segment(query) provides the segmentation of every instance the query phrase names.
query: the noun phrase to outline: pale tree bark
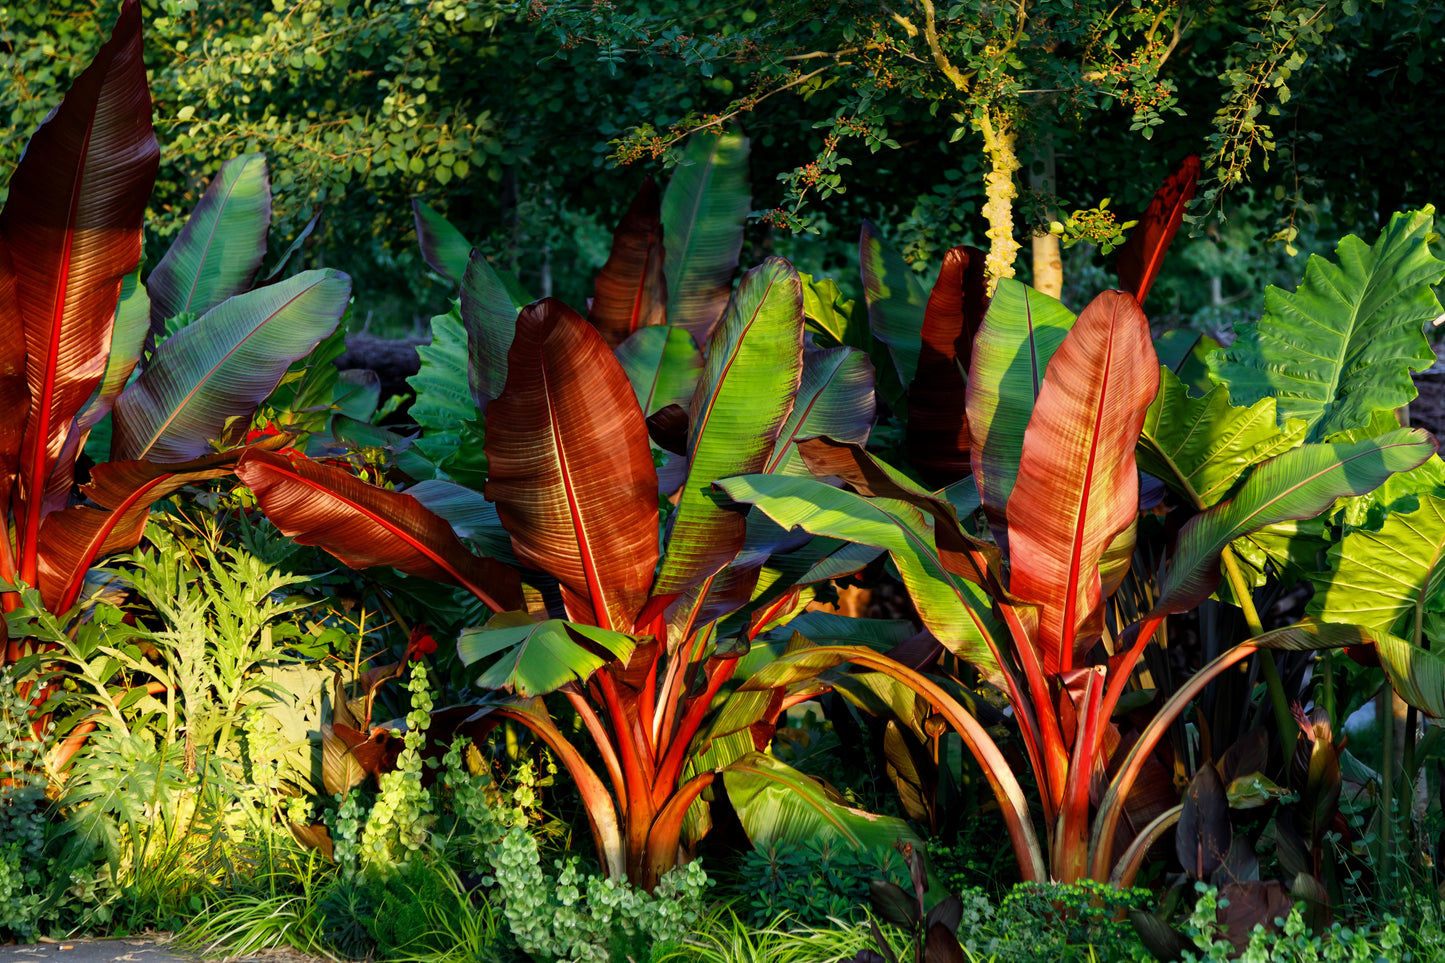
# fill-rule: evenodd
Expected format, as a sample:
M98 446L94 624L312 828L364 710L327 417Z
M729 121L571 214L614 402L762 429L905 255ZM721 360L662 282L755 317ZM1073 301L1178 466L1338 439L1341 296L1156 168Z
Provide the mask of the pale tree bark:
M1063 285L1063 270L1059 236L1036 227L1032 233L1033 288L1056 299L1061 298ZM1052 140L1046 140L1040 144L1035 161L1030 167L1030 186L1042 196L1051 196L1055 193L1056 169L1054 150ZM1058 218L1058 212L1050 207L1046 213L1046 220L1051 221Z

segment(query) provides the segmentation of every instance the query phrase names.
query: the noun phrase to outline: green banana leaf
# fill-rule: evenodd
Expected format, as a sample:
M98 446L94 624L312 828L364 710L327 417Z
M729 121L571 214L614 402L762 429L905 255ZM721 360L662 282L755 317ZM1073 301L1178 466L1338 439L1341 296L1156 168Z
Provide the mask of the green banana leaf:
M514 554L510 535L502 525L495 504L487 500L480 492L449 481L433 479L422 481L404 490L429 510L447 521L459 537L475 543L484 554L510 565L520 565Z
M1264 397L1247 407L1231 405L1228 387L1216 384L1203 398L1191 396L1186 385L1166 366L1161 369L1160 391L1148 410L1137 448L1138 468L1160 479L1191 506L1203 510L1231 496L1253 466L1301 444L1308 427L1302 419L1287 418L1283 427L1278 424L1274 398Z
M467 267L472 246L461 233L442 215L423 201L415 198L412 202L416 233L424 260L430 267L456 285L461 283Z
M255 152L226 161L211 182L174 242L146 280L151 300L150 329L158 335L163 334L166 320L181 314L202 315L231 296L250 289L265 255L272 208L265 156Z
M459 299L459 315L467 334L468 348L468 380L476 404L484 412L490 401L500 395L506 383L508 354L515 329L518 314L529 300L513 292L480 252L473 252L462 277Z
M967 387L967 420L972 443L971 458L974 480L980 492L982 505L1000 546L1007 546L1007 503L1014 486L1023 450L1025 433L1050 359L1074 324L1075 316L1058 301L1011 279L1000 279L975 340Z
M662 197L661 216L663 229L664 267L668 300L666 314L667 323L687 329L700 344L704 344L727 306L743 240L743 229L751 204L748 177L748 138L739 134L716 135L705 131L692 135Z
M112 459L181 462L205 455L233 417L249 415L276 387L288 367L334 331L348 305L351 286L349 277L331 269L304 272L271 286L233 296L159 345L144 373L116 399Z
M839 797L829 795L822 785L772 757L755 752L731 763L722 773L730 802L751 842L761 848L776 842L836 841L858 851L892 848L895 842L905 841L921 847L922 841L902 819L871 814L844 805Z
M763 471L767 473L811 477L810 472L798 453L798 440L821 436L862 445L866 442L876 414L873 365L865 353L848 347L827 349L805 348L801 380L792 410L778 435L777 441Z
M1235 345L1209 356L1211 378L1228 385L1236 403L1251 404L1264 397L1276 397L1279 418L1303 418L1309 427L1307 441L1318 441L1334 433L1367 425L1376 411L1392 411L1409 403L1417 394L1409 372L1426 370L1436 359L1423 333L1424 325L1441 314L1441 305L1430 288L1445 278L1445 263L1431 255L1427 242L1433 230L1433 207L1395 215L1372 247L1351 234L1336 247L1337 263L1312 255L1302 282L1294 293L1271 287L1266 290L1264 315L1259 322L1240 325Z
M912 382L918 366L928 297L913 270L896 250L884 241L877 227L864 220L859 241L860 269L872 332L887 347L900 383L906 387Z
M1210 594L1219 581L1218 561L1222 550L1239 537L1274 523L1312 518L1329 508L1338 497L1364 494L1381 484L1391 473L1413 469L1435 453L1436 441L1420 429L1402 429L1379 437L1351 443L1308 444L1285 452L1255 469L1234 498L1213 507L1191 519L1180 532L1175 555L1163 583L1155 613L1180 612L1195 606Z
M644 415L649 416L665 406L676 404L685 407L690 403L703 367L702 353L686 329L674 326L653 325L640 328L615 349L615 355L632 385Z
M554 692L571 682L584 682L610 661L626 662L636 645L636 639L623 633L559 620L533 622L521 613L507 613L493 619L487 627L462 630L457 644L459 659L466 666L498 653L505 653L502 658L486 669L476 681L478 688L511 692L523 698ZM510 624L518 618L527 620L521 624Z
M140 268L123 280L114 320L110 351L102 380L95 393L77 417L79 431L91 430L112 408L116 398L125 387L140 358L150 323L150 302L146 287L140 283ZM106 439L110 435L107 426Z
M751 475L723 479L717 483L734 501L751 504L785 528L798 526L813 534L866 544L889 551L926 627L953 652L987 674L997 674L997 664L987 640L1000 637L1002 630L992 615L992 603L981 587L949 575L940 558L928 517L916 507L890 498L868 498L838 489L816 480L769 475Z
M730 475L762 471L774 448L780 431L791 412L800 383L803 364L803 324L800 281L790 263L779 258L768 258L743 277L738 293L708 344L704 371L690 411L688 474L668 536L665 558L653 590L655 596L684 593L724 568L745 544L745 518L721 505L711 482Z

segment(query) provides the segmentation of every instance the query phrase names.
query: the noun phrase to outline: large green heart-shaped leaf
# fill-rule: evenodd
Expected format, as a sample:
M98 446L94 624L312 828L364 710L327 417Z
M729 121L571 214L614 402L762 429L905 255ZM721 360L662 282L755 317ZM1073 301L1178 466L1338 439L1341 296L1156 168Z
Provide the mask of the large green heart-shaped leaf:
M1409 372L1426 370L1436 359L1423 333L1424 325L1441 314L1441 306L1431 289L1445 276L1445 263L1431 255L1427 241L1433 230L1433 207L1395 215L1372 247L1351 234L1336 247L1337 263L1312 255L1303 281L1294 293L1271 287L1265 291L1265 314L1259 322L1240 325L1234 345L1210 355L1211 377L1228 385L1236 403L1251 404L1264 397L1275 396L1280 418L1303 418L1309 426L1307 440L1316 441L1337 432L1366 426L1376 411L1392 411L1409 403L1417 394Z
M468 665L498 653L506 654L485 670L475 683L482 689L512 692L523 698L551 693L572 682L584 682L609 662L625 662L637 644L631 635L600 628L558 620L509 625L510 616L502 616L500 626L463 630L458 639L458 654L463 664Z
M553 575L563 584L563 599L571 619L625 632L631 629L650 588L658 552L657 480L645 423L628 379L597 330L559 301L546 298L522 310L510 352L508 385L487 411L485 448L490 472L485 491L512 537L515 553L523 563Z
M1427 606L1445 579L1445 498L1422 494L1417 512L1389 514L1379 532L1354 531L1330 549L1332 573L1327 581L1322 579L1306 611L1322 621L1354 623L1409 639L1414 638Z
M682 160L674 170L661 202L667 297L667 323L687 329L699 343L704 343L727 306L743 240L743 229L751 204L748 182L748 138L738 134L717 135L704 130L689 138Z
M202 315L226 299L250 288L264 258L271 215L271 198L265 156L256 152L235 158L223 163L172 245L145 281L151 298L150 326L153 333L163 334L166 320L182 314Z
M486 479L486 460L481 448L473 442L483 431L477 407L470 392L468 378L469 351L467 334L455 308L451 314L433 316L431 323L432 339L430 344L417 346L420 365L417 373L406 379L415 392L415 400L409 409L410 416L423 431L411 448L457 482L480 487Z
M1251 467L1302 443L1307 426L1301 419L1288 419L1283 429L1277 424L1274 398L1263 398L1248 407L1230 405L1229 389L1217 384L1203 398L1192 397L1183 382L1168 367L1161 369L1160 390L1150 407L1138 443L1137 457L1140 469L1160 479L1194 508L1203 509L1218 503L1240 484Z
M1420 429L1402 429L1374 438L1351 443L1308 444L1285 452L1256 468L1233 499L1217 505L1191 519L1180 532L1175 553L1156 604L1156 613L1187 611L1208 596L1219 582L1218 561L1222 550L1239 537L1274 523L1315 517L1341 497L1359 495L1372 490L1393 473L1414 468L1435 453L1436 443L1430 435Z
M985 513L1001 547L1007 544L1007 504L1015 482L1024 445L1024 437L1049 361L1076 320L1074 315L1058 301L1011 279L999 280L983 323L975 337L966 393L966 410L971 443L971 464Z
M708 344L704 371L690 408L688 473L668 537L665 559L653 595L681 594L721 570L744 545L745 517L722 506L711 484L718 478L762 470L792 409L801 378L803 325L801 287L792 265L779 258L770 258L744 276L737 294Z
M143 375L118 397L114 413L113 457L118 460L147 459L160 462L179 462L205 455L232 417L248 417L275 387L289 366L335 330L350 298L350 278L333 269L304 272L271 286L231 297L160 345Z
M1112 290L1099 295L1078 317L1051 361L1027 428L1016 480L1007 507L1011 593L1040 606L1038 636L1045 672L1067 671L1102 632L1104 599L1099 568L1110 548L1125 559L1132 554L1132 527L1138 514L1138 474L1133 456L1147 409L1158 389L1159 367L1144 313L1132 295Z

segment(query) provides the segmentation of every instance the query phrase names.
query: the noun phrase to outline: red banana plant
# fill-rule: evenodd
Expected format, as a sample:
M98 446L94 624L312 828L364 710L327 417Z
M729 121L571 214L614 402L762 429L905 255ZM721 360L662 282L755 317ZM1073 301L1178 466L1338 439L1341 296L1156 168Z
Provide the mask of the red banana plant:
M1120 738L1111 720L1142 652L1165 617L1196 606L1218 586L1221 554L1237 536L1284 519L1314 517L1342 496L1369 492L1393 472L1411 469L1435 452L1433 437L1407 429L1363 441L1296 447L1255 468L1234 498L1203 511L1184 527L1154 608L1136 623L1105 633L1105 607L1131 561L1138 496L1135 450L1160 377L1144 313L1128 292L1105 292L1075 318L1060 304L1007 280L1000 285L973 347L967 402L973 475L994 540L989 542L960 521L952 505L855 447L817 439L800 447L815 476L843 478L851 492L806 479L746 476L718 482L728 497L764 510L778 525L888 549L927 626L948 649L973 664L1009 698L1039 787L1048 840L1047 857L1023 835L1030 815L996 786L1025 878L1107 878L1116 856L1114 830L1130 806L1130 790L1157 739L1157 719L1129 754L1095 817L1094 808ZM1363 629L1294 629L1253 640L1192 680L1189 692L1260 647L1307 648L1361 641ZM1136 827L1173 801L1135 799Z
M125 0L111 36L50 117L36 130L13 177L0 221L0 606L7 615L34 604L64 617L82 597L87 573L97 558L137 545L151 504L185 484L226 474L241 452L216 453L214 444L273 390L288 366L334 330L349 300L349 279L335 271L308 271L269 287L247 292L264 252L270 193L264 191L264 163L253 155L226 167L152 277L156 292L154 309L139 278L143 216L160 161L143 61L142 18L139 0ZM95 466L75 501L76 462L89 434L109 414L113 420L112 461ZM161 333L171 313L202 315L156 347L140 376L128 385L153 322ZM1 623L0 665L9 664L46 647Z
M504 387L486 406L487 497L536 593L523 613L515 579L475 556L460 560L449 532L424 531L421 505L409 494L367 487L336 469L260 453L247 455L236 469L266 513L288 536L324 547L352 565L385 564L458 582L499 613L483 628L464 631L458 645L464 663L485 663L477 686L496 694L474 710L472 725L510 718L529 727L565 764L586 803L601 864L608 873L650 888L678 860L682 840L706 830L705 792L724 790L750 832L784 832L808 816L807 830L840 833L852 843L883 844L908 832L898 821L863 816L830 801L817 785L761 752L783 710L833 683L820 677L848 660L905 682L915 728L930 712L914 692L939 703L943 717L986 753L984 728L930 680L865 646L816 647L797 638L777 670L766 666L732 693L725 692L757 635L798 611L809 569L838 547L829 539L804 543L720 500L710 482L743 469L781 478L800 471L798 440L826 429L863 441L872 419L872 382L863 357L853 349L811 350L804 346L801 286L790 264L773 258L747 274L713 331L682 433L686 478L660 547L657 472L639 394L604 337L581 316L552 299L522 309L508 351ZM545 697L574 711L602 763L598 772L553 720ZM1001 789L1021 804L1024 796L1011 775L1001 769ZM427 482L417 493L442 509L437 482ZM799 685L786 695L771 681L781 670ZM800 803L783 809L769 801L780 790ZM479 567L476 578L459 577L465 564ZM406 541L411 558L386 547Z

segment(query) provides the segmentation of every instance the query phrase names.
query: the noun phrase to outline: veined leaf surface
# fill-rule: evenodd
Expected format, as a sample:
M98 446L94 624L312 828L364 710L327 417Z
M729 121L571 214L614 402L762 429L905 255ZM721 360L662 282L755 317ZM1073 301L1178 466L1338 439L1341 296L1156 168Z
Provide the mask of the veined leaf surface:
M588 319L600 332L610 347L616 348L642 327L666 324L667 284L663 271L664 249L660 193L650 175L645 181L614 232L610 256L595 278L595 294L588 312Z
M687 329L700 344L705 342L727 306L743 240L743 228L751 203L748 181L748 138L738 134L714 135L704 130L690 137L681 163L675 168L661 202L661 216L665 254L664 268L668 295L666 315L668 323Z
M1228 388L1217 384L1202 398L1192 397L1183 382L1168 368L1162 368L1159 392L1148 411L1137 449L1139 467L1163 482L1195 508L1207 508L1226 498L1252 466L1301 444L1307 428L1301 419L1288 419L1283 428L1277 424L1274 398L1263 398L1248 407L1230 405Z
M150 327L158 335L163 334L166 320L182 313L202 315L226 299L250 288L263 262L272 210L265 156L255 152L226 161L212 181L173 243L145 281L151 302Z
M669 325L641 327L616 348L615 355L631 383L644 415L650 416L662 408L675 404L685 407L691 403L703 365L702 353L686 329Z
M1007 505L1010 554L1010 592L1040 605L1039 639L1046 673L1072 669L1075 656L1094 643L1102 628L1102 596L1099 566L1118 535L1130 530L1138 513L1138 480L1134 452L1146 411L1158 389L1159 368L1145 315L1131 294L1111 291L1100 294L1079 316L1052 359L1027 428L1016 482ZM1132 555L1132 538L1127 546L1114 548L1125 556Z
M870 323L874 336L887 346L901 385L912 383L919 363L921 333L924 326L927 298L913 270L893 247L885 242L877 228L871 222L865 221L860 234L859 251L860 269Z
M423 432L413 443L414 450L439 468L450 459L458 459L464 471L453 475L455 480L480 486L485 478L485 458L480 450L462 451L481 429L478 410L469 389L469 348L467 334L456 313L434 316L431 321L432 342L417 347L420 364L417 373L406 379L415 392L415 399L408 412Z
M1134 294L1138 302L1142 305L1163 262L1164 257L1182 222L1184 212L1195 193L1201 168L1199 156L1191 154L1156 192L1118 255L1117 266L1121 288Z
M842 346L828 349L805 348L801 379L793 408L779 433L775 446L764 467L763 472L810 477L810 472L799 456L797 448L800 440L822 435L841 442L866 443L876 412L873 365L866 354L850 347Z
M124 389L139 360L150 325L150 303L145 286L140 283L140 271L136 270L123 281L112 330L111 346L104 376L95 393L77 417L78 429L85 433L102 419L111 409L120 392Z
M521 582L515 570L492 559L475 556L462 545L449 524L408 495L372 486L346 471L302 458L293 459L250 449L236 466L237 476L255 493L263 513L286 535L303 545L317 545L355 569L384 565L412 574L463 586L495 611L522 608Z
M1169 567L1154 611L1161 613L1186 611L1207 597L1219 582L1218 562L1221 551L1235 539L1274 523L1315 517L1341 497L1359 495L1374 489L1394 472L1410 470L1428 459L1436 450L1436 441L1420 429L1402 429L1380 436L1351 443L1309 444L1285 452L1256 468L1234 497L1192 518L1179 533L1175 555Z
M501 394L507 379L507 361L520 310L527 302L515 296L481 253L474 251L469 259L461 283L459 312L468 337L468 370L470 387L477 406L484 412L491 401Z
M161 462L181 462L204 455L232 417L250 415L275 387L292 363L303 357L335 329L349 302L351 285L349 277L330 268L298 274L279 283L232 297L161 343L143 375L120 395L115 405L113 455L116 460L146 459Z
M1239 325L1236 343L1209 356L1210 377L1228 385L1235 403L1251 404L1263 397L1275 396L1280 418L1303 418L1309 426L1307 441L1318 441L1333 433L1366 426L1376 411L1392 411L1409 403L1417 394L1409 372L1426 370L1436 359L1423 333L1424 325L1441 314L1441 306L1430 288L1445 277L1445 263L1433 257L1426 242L1433 229L1433 207L1394 216L1373 247L1352 235L1343 239L1336 249L1337 263L1311 255L1303 282L1294 293L1267 287L1264 316L1259 322Z
M485 447L490 473L485 492L511 536L516 555L523 563L555 576L562 584L567 613L575 621L629 632L650 588L658 552L657 480L644 419L626 376L597 330L559 301L546 298L522 310L510 353L508 385L488 410Z
M947 252L927 304L921 333L922 343L916 374L908 388L907 446L909 461L928 477L930 484L944 485L971 472L965 377L971 363L973 342L989 306L984 267L984 252L969 247L956 247Z
M1024 437L1049 361L1076 319L1074 315L1058 301L1011 279L1000 279L983 322L975 338L966 394L967 423L971 439L971 464L985 513L1001 547L1007 544L1007 504L1014 485L1024 445Z
M30 403L18 462L19 478L29 496L18 535L22 552L20 577L34 582L34 547L43 510L39 493L69 483L69 477L51 480L74 418L96 390L104 374L114 314L123 278L136 269L140 258L144 212L158 168L159 149L150 122L151 106L143 62L142 17L139 0L124 0L112 34L57 107L35 132L9 182L7 202L0 214L0 232L9 260L13 298L0 307L15 313L0 319L0 339L9 343L23 336Z
M443 215L421 200L415 198L412 202L416 232L423 257L427 264L454 284L461 284L473 248L466 239Z
M790 263L771 257L744 276L737 295L713 333L706 352L705 366L690 408L688 473L668 537L665 559L653 595L681 594L720 571L744 545L745 517L721 506L711 483L723 477L762 470L791 411L801 378L803 321L800 282Z
M498 653L506 653L476 680L478 688L511 692L523 698L551 693L572 682L584 682L605 665L613 661L626 662L637 643L631 635L592 626L557 620L463 630L458 639L458 654L463 664L468 665Z

